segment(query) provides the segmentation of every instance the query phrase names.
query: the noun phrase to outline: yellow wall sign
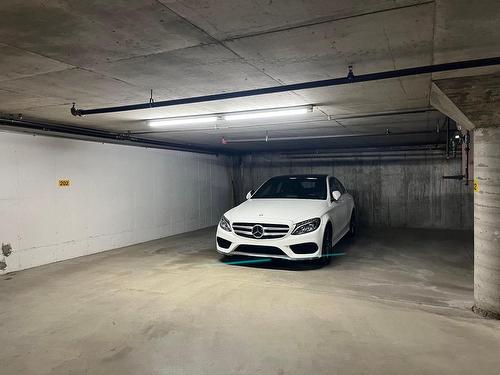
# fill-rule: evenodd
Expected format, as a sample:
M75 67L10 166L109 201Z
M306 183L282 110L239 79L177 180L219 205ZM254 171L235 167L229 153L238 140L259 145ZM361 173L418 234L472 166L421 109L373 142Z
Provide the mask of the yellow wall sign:
M475 192L479 192L479 183L477 179L474 179L474 190Z
M59 180L58 184L60 188L61 187L69 187L70 185L70 180Z

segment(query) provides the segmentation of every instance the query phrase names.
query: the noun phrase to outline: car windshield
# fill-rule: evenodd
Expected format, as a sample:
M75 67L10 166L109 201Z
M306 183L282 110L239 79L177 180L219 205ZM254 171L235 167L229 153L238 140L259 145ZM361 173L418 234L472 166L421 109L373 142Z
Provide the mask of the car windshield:
M252 199L269 198L280 198L303 199L319 199L323 200L327 198L326 177L322 176L283 176L281 177L274 177L264 183L252 197Z

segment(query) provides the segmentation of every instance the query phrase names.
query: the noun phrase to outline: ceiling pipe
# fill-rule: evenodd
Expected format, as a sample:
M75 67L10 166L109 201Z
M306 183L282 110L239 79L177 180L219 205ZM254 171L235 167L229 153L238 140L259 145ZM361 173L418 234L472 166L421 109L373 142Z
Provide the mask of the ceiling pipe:
M230 139L222 138L222 144L241 143L266 142L277 141L285 141L308 140L343 138L373 137L386 136L398 136L413 135L436 134L441 134L437 131L421 131L405 132L393 133L388 130L384 133L367 133L345 134L328 135L308 136L301 136L279 137L271 137L266 134L266 137L262 138L234 139Z
M402 150L398 152L395 152L391 150L382 150L378 152L374 153L353 152L349 154L347 153L343 153L327 155L314 155L299 157L289 157L289 159L298 160L310 160L333 159L339 159L343 158L350 159L354 158L358 159L367 158L382 157L386 158L397 157L430 157L432 156L441 158L443 154L442 150L420 151L414 151L410 150Z
M365 153L373 153L379 155L382 153L388 153L390 154L396 151L421 152L427 151L435 155L443 156L445 148L445 140L439 140L435 142L415 142L400 144L398 146L390 145L380 145L378 146L362 144L349 146L343 145L342 148L332 147L320 149L316 147L308 147L304 145L299 152L295 150L256 150L239 153L241 155L262 155L273 154L280 155L280 157L292 159L294 158L301 159L316 155L318 159L327 158L335 157L337 154L350 153L357 155Z
M348 75L344 77L285 85L256 89L231 92L161 101L149 101L145 103L119 106L90 109L77 109L74 103L71 109L72 115L77 116L120 112L163 107L223 100L230 99L263 95L291 91L302 90L364 82L425 74L455 70L500 65L500 57L488 58L453 62L433 65L429 65L409 68L358 75L355 76L350 65Z
M356 153L369 154L377 154L382 151L387 152L401 152L405 151L418 152L429 152L433 151L442 153L445 149L445 142L441 143L429 144L417 144L393 146L384 146L362 145L354 147L355 148L362 149ZM330 157L342 154L353 154L353 147L349 147L347 148L337 148L333 151L330 149L307 151L285 151L280 152L280 155L285 158L307 158L312 156L323 157Z
M145 138L138 137L125 133L112 132L104 130L57 124L47 123L36 121L0 117L0 129L13 130L17 131L21 130L32 134L49 135L75 139L97 141L108 143L130 145L153 148L192 152L208 154L216 154L220 153L211 149L203 147L191 145L186 145Z
M368 118L385 117L398 116L412 114L433 113L438 111L433 108L430 107L426 108L419 108L411 110L392 111L388 112L367 113L363 114L355 115L341 115L337 116L333 115L330 115L331 120L338 120L361 119Z

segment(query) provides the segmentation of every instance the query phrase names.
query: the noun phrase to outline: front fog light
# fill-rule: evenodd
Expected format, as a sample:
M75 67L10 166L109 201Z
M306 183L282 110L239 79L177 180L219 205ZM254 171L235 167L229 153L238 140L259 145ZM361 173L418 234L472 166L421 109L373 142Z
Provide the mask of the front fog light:
M320 226L320 222L321 222L320 218L316 218L308 220L297 223L293 232L292 231L292 235L296 235L305 234L311 232L315 230Z
M229 220L224 216L223 216L220 221L219 226L223 229L229 232L231 232L231 226Z

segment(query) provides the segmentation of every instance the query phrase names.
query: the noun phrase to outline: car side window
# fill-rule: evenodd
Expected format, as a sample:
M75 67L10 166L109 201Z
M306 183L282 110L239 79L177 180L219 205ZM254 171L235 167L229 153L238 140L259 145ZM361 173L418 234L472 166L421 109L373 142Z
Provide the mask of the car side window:
M345 194L347 192L345 188L341 182L337 179L335 178L337 185L339 188L338 190L342 193L340 194Z
M333 199L332 195L331 195L333 191L337 191L337 190L341 192L342 193L335 178L331 177L329 179L329 189L330 189L329 193L330 199Z

